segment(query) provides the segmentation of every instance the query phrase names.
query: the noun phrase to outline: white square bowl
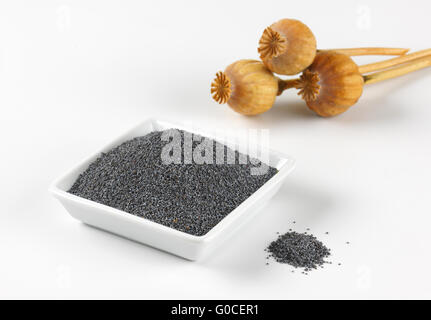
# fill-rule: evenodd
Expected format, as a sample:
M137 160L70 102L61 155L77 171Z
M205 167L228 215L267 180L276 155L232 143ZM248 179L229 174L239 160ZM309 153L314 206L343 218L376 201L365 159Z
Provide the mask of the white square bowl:
M100 150L55 181L50 188L51 193L62 203L71 216L87 224L176 255L189 260L199 260L210 253L248 220L254 216L270 199L279 189L287 176L294 168L295 162L292 158L277 152L270 150L269 155L269 165L278 169L278 173L274 176L203 236L196 236L179 231L154 222L102 204L82 198L67 192L82 172L104 152L108 151L126 141L152 132L175 128L184 130L214 139L211 135L200 130L160 120L149 119L124 134ZM229 146L229 142L224 143ZM235 146L236 150L240 146Z

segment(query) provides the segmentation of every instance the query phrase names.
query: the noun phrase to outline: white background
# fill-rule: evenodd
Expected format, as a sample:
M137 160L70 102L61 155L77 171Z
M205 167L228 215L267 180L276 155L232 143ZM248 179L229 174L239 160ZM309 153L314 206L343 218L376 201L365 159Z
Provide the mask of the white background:
M431 46L429 39L431 5L425 1L160 1L3 1L0 5L0 130L1 137L0 178L0 298L390 298L431 298L431 206L430 202L431 178L431 104L431 70L426 70L395 80L366 87L360 102L345 114L331 119L319 118L309 111L293 91L285 93L268 113L257 117L243 117L210 100L209 85L215 73L240 58L257 58L257 42L264 28L280 18L289 17L302 20L314 31L320 48L386 45L422 49ZM72 219L47 190L53 180L101 146L148 117L160 117L178 122L188 122L208 129L235 128L270 129L271 147L294 156L299 165L268 207L211 257L201 262L193 263L86 226ZM304 231L308 227L334 251L333 265L305 276L290 272L290 267L273 263L267 267L263 250L279 231L287 231L295 220L295 230ZM369 57L356 60L361 63L381 59Z

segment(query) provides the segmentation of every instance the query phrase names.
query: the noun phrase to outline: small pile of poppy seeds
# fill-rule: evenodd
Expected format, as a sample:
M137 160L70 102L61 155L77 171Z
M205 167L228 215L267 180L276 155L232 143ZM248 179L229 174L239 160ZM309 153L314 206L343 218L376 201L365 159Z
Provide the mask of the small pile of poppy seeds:
M303 268L305 273L322 266L327 263L324 259L330 256L331 252L325 245L314 236L306 232L304 233L298 233L294 231L291 231L278 236L278 238L270 244L266 250L269 254L268 258L271 257L280 263L288 264L296 268Z
M108 152L104 153L87 168L78 178L69 191L73 194L129 213L186 233L199 236L204 235L277 173L277 169L267 166L266 173L258 175L251 175L251 168L257 168L265 164L231 149L221 144L211 140L213 148L213 163L196 164L194 160L189 164L166 163L162 161L162 149L171 141L164 141L162 137L163 131L156 131L144 136L135 138L125 142ZM216 155L220 148L224 150L225 160L223 164L217 164ZM235 164L228 164L227 158L229 152L235 155ZM193 151L200 143L195 134L192 144ZM185 131L178 130L181 135L181 145L184 146L184 137ZM182 148L181 158L184 159L186 151ZM245 160L242 165L239 160L240 156Z

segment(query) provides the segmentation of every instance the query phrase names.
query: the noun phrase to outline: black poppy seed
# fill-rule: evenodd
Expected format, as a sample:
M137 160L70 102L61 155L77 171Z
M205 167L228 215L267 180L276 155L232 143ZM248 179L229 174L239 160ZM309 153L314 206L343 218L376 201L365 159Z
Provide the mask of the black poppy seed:
M270 256L280 263L285 263L291 265L296 268L303 268L303 273L306 273L315 269L327 262L324 259L330 256L330 250L320 241L314 235L303 234L295 232L288 232L278 237L275 241L271 242L267 249L270 253Z
M205 234L278 172L275 168L269 167L265 174L257 175L251 175L251 168L259 167L261 163L247 156L245 165L238 162L242 154L218 143L213 143L213 164L198 164L193 161L189 164L163 163L161 154L164 147L171 141L162 141L162 131L158 131L127 141L107 152L100 155L78 178L70 189L70 193L126 212L190 234L200 236ZM217 147L225 151L225 164L216 164ZM235 154L235 164L226 164L228 154ZM192 146L193 150L200 145L202 141L193 141ZM184 145L184 131L178 130L181 134L181 144ZM190 153L181 151L181 161Z

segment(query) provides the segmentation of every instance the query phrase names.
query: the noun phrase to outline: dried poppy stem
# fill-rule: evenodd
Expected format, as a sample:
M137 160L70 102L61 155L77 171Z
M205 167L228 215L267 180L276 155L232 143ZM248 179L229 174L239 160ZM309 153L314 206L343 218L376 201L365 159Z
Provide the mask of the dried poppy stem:
M410 49L400 48L387 48L377 47L355 48L346 48L326 50L317 50L315 37L311 30L305 24L298 20L292 19L281 19L265 29L259 41L258 51L262 61L271 72L282 75L295 75L303 71L313 63L316 54L324 52L334 52L344 54L348 56L373 55L405 55Z
M407 62L430 55L431 55L431 49L428 49L416 52L410 54L395 58L375 63L360 66L359 71L363 74L381 70L389 68L398 65L400 65Z
M400 57L367 65L359 66L359 71L363 76L364 80L364 84L370 84L397 77L431 66L431 49L426 49ZM279 83L279 88L278 95L281 95L287 89L295 88L300 90L303 89L304 83L308 83L311 81L305 77L304 73L300 78L288 80L278 79ZM372 73L367 75L364 74L374 71L378 71L383 69L387 69L389 70ZM330 52L329 51L320 51L320 53ZM336 50L330 50L333 52L339 52ZM387 68L394 67L391 69Z
M295 88L306 103L308 107L319 115L325 117L334 116L342 113L346 111L358 101L362 94L364 84L371 84L397 77L431 66L431 53L427 56L413 60L411 60L411 56L401 61L408 61L391 69L364 75L359 71L359 67L349 56L333 51L325 51L317 54L315 60L311 66L304 70L299 78L291 80L278 79L278 95L288 88Z
M300 83L300 79L285 80L278 78L278 91L277 95L281 95L285 90L293 88L298 88L298 87Z
M364 84L371 84L398 77L418 70L431 66L431 54L430 56L424 57L408 62L404 64L385 71L381 71L364 76Z
M393 48L373 47L366 47L362 48L350 48L334 49L318 50L318 52L329 51L335 51L335 52L344 54L349 56L353 56L376 55L386 55L401 56L406 54L409 50L410 49L400 48Z

